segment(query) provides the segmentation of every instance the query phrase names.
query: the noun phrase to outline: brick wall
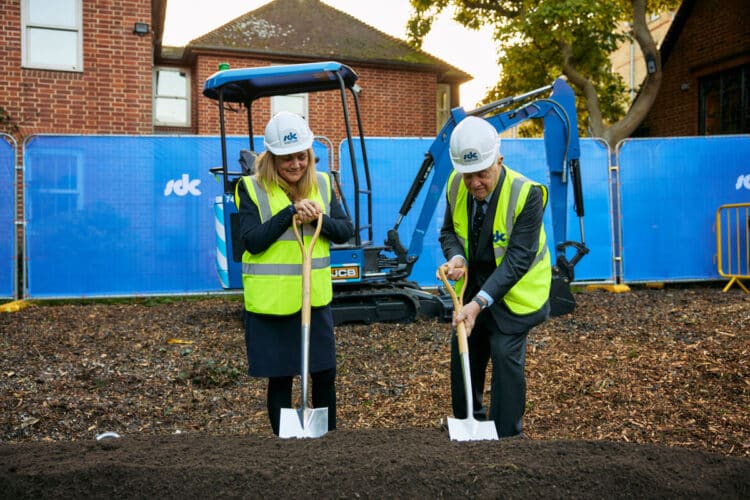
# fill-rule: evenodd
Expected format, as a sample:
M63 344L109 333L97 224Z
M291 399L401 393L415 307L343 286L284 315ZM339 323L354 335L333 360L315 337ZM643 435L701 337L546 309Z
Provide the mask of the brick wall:
M3 14L0 33L0 67L3 78L1 103L13 117L21 120L22 134L49 133L77 134L86 133L113 134L149 134L153 131L151 116L151 91L152 41L151 34L141 37L132 33L134 22L151 22L151 7L148 1L128 0L84 0L83 5L83 72L48 71L21 68L21 33L20 0L1 0Z
M693 136L698 134L699 116L699 79L704 76L750 62L750 3L746 0L696 0L691 16L687 20L665 64L662 83L659 94L651 111L641 126L646 135L658 137L673 136Z

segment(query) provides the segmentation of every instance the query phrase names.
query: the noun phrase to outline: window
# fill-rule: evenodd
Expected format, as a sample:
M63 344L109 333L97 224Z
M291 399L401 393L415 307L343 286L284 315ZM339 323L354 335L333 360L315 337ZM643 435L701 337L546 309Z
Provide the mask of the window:
M699 94L700 98L699 109L699 135L740 134L750 132L750 64L702 77L699 82Z
M450 90L450 86L446 84L438 84L437 89L436 127L436 132L440 131L442 127L449 118L451 109Z
M37 152L33 154L32 166L29 170L29 183L38 189L39 196L31 197L37 203L30 205L32 217L41 220L69 217L84 208L84 185L83 162L81 156L64 150L45 150L43 152Z
M191 126L190 107L190 83L187 71L179 68L163 68L154 69L154 125L161 126L176 126L187 127Z
M22 67L67 71L83 71L82 54L83 50L82 41L82 0L22 0Z
M271 117L281 111L287 111L295 113L306 119L308 118L308 94L293 94L291 95L275 96L271 98Z

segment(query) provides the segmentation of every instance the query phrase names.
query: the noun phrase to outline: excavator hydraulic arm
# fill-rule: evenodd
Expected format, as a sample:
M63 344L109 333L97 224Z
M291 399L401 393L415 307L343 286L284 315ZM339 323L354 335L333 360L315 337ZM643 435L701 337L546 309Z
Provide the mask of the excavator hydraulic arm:
M554 83L519 96L505 98L468 112L459 107L454 109L429 149L400 209L397 221L388 232L385 244L395 252L399 266L391 272L394 277L407 277L422 252L425 233L434 213L452 169L449 152L449 142L451 133L457 124L467 116L478 116L484 118L496 128L500 133L529 119L543 119L546 159L550 175L549 196L556 254L551 295L552 315L564 314L572 311L576 304L569 287L574 278L574 267L588 251L585 245L583 225L584 208L580 168L580 150L574 92L563 78L558 78ZM401 243L398 228L424 186L431 179L408 249ZM568 181L572 182L573 204L580 226L581 242L567 241ZM509 110L507 108L550 91L550 96L537 99ZM566 252L570 247L576 251L572 258L568 259Z

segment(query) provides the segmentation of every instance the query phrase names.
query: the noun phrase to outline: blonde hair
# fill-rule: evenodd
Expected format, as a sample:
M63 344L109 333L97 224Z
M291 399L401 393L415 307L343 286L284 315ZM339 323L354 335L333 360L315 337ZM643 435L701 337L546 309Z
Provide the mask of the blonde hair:
M315 158L313 148L308 148L307 153L308 160L306 171L297 183L295 187L290 186L279 174L274 162L278 157L269 151L265 151L260 154L256 162L257 168L256 174L256 179L261 187L268 193L272 186L277 185L282 188L292 201L309 197L311 193L317 189L317 174L315 166Z

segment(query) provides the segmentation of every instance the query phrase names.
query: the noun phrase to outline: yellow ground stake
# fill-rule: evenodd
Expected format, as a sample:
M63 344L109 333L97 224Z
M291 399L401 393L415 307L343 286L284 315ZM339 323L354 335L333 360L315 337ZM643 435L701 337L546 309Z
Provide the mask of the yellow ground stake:
M630 291L630 287L626 285L622 284L593 284L587 286L586 289L588 291L601 289L607 291L615 293L622 293Z
M28 306L30 303L22 300L17 300L4 304L0 305L0 312L16 312Z

